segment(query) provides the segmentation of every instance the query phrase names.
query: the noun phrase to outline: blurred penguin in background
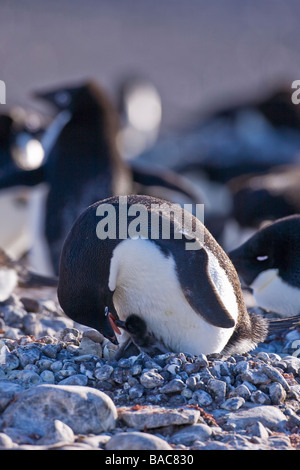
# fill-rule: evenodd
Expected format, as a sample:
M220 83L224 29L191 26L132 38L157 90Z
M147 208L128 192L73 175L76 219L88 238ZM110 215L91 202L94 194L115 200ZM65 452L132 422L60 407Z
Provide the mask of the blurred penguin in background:
M117 136L119 128L119 116L110 99L98 84L92 81L88 81L83 84L71 87L61 87L52 91L34 93L35 98L41 99L53 106L57 114L42 138L45 154L43 164L37 168L30 171L17 170L0 179L0 188L22 185L29 186L43 186L35 202L33 229L35 239L31 256L31 264L36 271L46 274L57 274L62 245L73 223L83 210L96 201L114 195L124 195L141 191L145 192L144 185L161 186L184 194L194 202L199 202L199 192L194 191L191 185L178 175L171 171L161 172L129 167L121 157L117 144Z

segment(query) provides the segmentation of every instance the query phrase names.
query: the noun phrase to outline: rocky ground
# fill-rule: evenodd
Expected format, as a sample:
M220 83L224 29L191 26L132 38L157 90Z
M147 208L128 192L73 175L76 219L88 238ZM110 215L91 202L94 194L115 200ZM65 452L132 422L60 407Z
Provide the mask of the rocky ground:
M114 360L115 348L94 330L80 327L64 316L57 303L54 289L35 291L18 291L0 306L0 449L33 449L178 450L280 450L300 450L300 330L286 331L279 336L273 336L249 354L227 357L167 353L151 358L145 354Z

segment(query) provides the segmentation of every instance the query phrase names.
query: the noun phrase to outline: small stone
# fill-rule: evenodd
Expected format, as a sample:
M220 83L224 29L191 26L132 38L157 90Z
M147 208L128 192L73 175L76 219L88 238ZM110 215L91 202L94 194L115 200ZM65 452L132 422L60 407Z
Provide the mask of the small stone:
M260 370L256 371L257 370L247 370L246 372L242 373L242 379L245 381L247 381L255 385L262 384L266 384L270 382L270 380L268 376Z
M272 381L280 383L285 390L287 391L291 388L290 387L285 379L279 371L275 368L269 365L266 365L261 368L262 372L266 374Z
M221 403L225 400L226 392L226 383L220 380L216 379L212 379L207 383L209 391L211 391L217 403Z
M58 361L53 362L50 367L50 368L54 373L58 372L62 369L63 365L62 361L58 360Z
M172 379L172 380L163 386L160 390L163 393L170 393L181 392L185 387L186 389L186 385L182 380L178 379Z
M286 397L286 392L282 385L281 384L277 382L273 382L269 387L269 391L270 397L272 404L277 405L281 404L285 401Z
M36 385L42 382L42 380L39 374L34 371L30 370L24 370L26 369L19 371L18 376L18 378L23 385L26 386Z
M208 367L209 364L207 358L204 354L202 354L198 355L195 359L195 362L199 364L201 368L202 367Z
M171 425L194 424L200 418L200 412L197 410L186 408L174 409L157 406L150 406L152 405L135 410L128 408L123 408L119 410L119 418L121 419L129 426L136 429L143 430L146 426L148 429Z
M208 425L199 423L201 424L194 424L190 426L186 426L182 429L176 433L172 435L171 440L172 444L183 444L187 446L191 445L195 440L205 441L210 438L212 434L212 430Z
M28 364L33 364L38 360L40 359L41 355L41 350L38 348L34 346L29 345L29 347L24 346L26 347L20 348L18 349L18 353L20 364L23 368Z
M142 385L138 384L136 384L129 388L128 393L130 398L133 399L142 397L142 396L144 393L144 388Z
M209 406L211 403L212 405L213 400L210 394L203 390L199 389L194 392L192 396L192 401L200 406Z
M84 374L74 374L68 377L67 377L59 382L59 385L69 385L86 386L88 382L88 377Z
M229 397L241 397L246 401L250 399L251 393L248 387L244 384L240 384L234 389L229 392Z
M95 342L91 339L88 337L83 337L77 350L79 354L83 355L88 354L99 357L102 357L102 347L100 343L99 342Z
M43 354L50 358L55 359L58 352L59 352L60 348L60 346L55 344L48 344L44 346L43 346L41 350Z
M98 367L94 370L94 374L95 378L102 381L102 380L106 380L110 378L114 370L115 369L111 366L107 364L105 364L99 367Z
M105 445L105 449L110 450L173 450L172 448L166 441L159 437L148 433L142 432L123 432L117 434L110 439Z
M189 374L195 373L199 371L201 368L201 363L199 362L195 362L191 363L185 363L183 367L184 370Z
M257 353L256 357L266 363L268 363L270 361L270 357L268 353L262 351L258 353Z
M14 354L8 352L7 349L3 352L2 353L3 349L2 347L1 354L1 364L2 362L1 369L5 372L7 372L18 368L20 364L19 358Z
M245 402L244 398L243 398L239 396L237 397L233 397L228 399L224 402L221 404L221 408L222 408L229 411L234 411L239 409Z
M270 397L265 393L260 390L257 390L251 394L251 400L254 404L255 403L262 405L270 405L271 403Z
M89 328L83 332L83 338L86 337L92 340L93 342L102 344L104 340L104 337L99 331L92 328Z
M153 370L152 370L145 372L141 375L140 379L140 383L146 388L152 388L163 385L164 381L164 378L158 373Z
M53 372L49 370L45 370L41 372L40 377L41 378L43 382L53 384L55 383L55 377Z

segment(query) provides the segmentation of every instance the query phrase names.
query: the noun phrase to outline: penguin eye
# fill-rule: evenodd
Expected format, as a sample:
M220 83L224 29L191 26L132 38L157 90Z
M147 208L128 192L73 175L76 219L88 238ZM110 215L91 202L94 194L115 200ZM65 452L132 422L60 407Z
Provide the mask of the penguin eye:
M263 256L258 256L256 257L257 261L264 261L268 260L269 256L268 258L268 255L261 255Z

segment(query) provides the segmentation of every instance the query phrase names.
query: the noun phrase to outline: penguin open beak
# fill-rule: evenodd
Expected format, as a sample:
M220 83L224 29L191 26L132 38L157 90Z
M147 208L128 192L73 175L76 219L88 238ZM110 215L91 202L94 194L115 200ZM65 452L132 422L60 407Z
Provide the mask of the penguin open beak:
M116 319L114 323L115 323L116 326L126 330L126 322L124 321L122 321L118 319Z
M114 332L120 335L122 334L119 328L118 327L119 322L120 324L120 320L118 320L113 314L109 313L108 314L108 318Z

